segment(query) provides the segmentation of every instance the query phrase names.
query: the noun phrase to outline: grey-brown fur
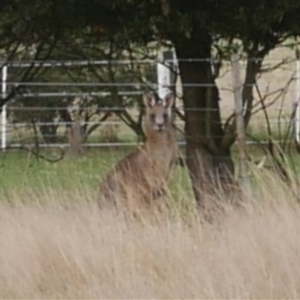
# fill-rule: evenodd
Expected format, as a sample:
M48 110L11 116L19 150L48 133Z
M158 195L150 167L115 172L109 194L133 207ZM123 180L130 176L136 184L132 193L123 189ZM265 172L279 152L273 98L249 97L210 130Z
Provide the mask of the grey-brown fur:
M174 102L174 95L171 93L165 96L164 99L159 99L155 93L145 93L143 99L145 106L144 129L146 137L146 142L140 147L116 164L109 174L105 177L100 186L99 205L102 206L106 204L125 205L150 204L152 200L158 198L164 191L169 180L177 155L177 146L173 126L172 106Z

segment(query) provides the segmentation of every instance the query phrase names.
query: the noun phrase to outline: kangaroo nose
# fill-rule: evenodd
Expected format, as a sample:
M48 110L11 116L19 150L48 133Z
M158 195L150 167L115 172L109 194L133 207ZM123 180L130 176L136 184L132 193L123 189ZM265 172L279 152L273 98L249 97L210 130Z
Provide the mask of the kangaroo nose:
M161 131L163 127L163 124L157 124L158 130Z

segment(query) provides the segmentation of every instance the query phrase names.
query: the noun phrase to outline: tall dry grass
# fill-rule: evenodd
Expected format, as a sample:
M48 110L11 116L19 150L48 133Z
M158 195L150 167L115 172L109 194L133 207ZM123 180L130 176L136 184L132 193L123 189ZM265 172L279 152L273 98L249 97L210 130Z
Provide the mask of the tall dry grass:
M2 203L0 209L0 298L47 299L52 298L93 299L200 298L220 299L239 298L300 298L300 209L290 194L288 189L276 179L264 177L262 184L245 204L237 209L224 205L224 214L218 217L217 222L207 224L193 213L166 215L141 214L140 218L134 219L124 215L117 215L111 211L99 211L93 202L84 200L82 193L74 191L68 195L54 192L45 194L43 202L33 201L33 205L20 201L17 197L34 197L33 194L15 195L16 199L10 199L10 203ZM94 195L85 195L89 201Z

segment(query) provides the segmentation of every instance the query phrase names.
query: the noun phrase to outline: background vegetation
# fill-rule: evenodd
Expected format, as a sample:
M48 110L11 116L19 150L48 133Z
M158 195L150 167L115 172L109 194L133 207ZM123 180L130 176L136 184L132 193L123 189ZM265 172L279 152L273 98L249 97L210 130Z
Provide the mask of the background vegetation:
M291 67L298 56L298 44L300 3L296 0L219 1L127 0L58 1L54 0L0 1L0 59L10 67L8 93L0 99L0 108L7 103L11 123L24 122L29 126L23 131L15 131L26 140L29 129L35 133L32 149L22 145L24 151L9 150L0 154L0 298L151 298L257 298L300 297L299 271L297 267L299 224L299 145L293 139L294 107L285 116L287 123L270 124L270 105L275 103L277 110L275 117L282 121L288 97L293 97L295 77ZM132 140L143 140L142 121L143 110L139 93L155 87L156 77L153 64L133 62L155 59L161 48L176 50L183 94L178 94L182 110L176 112L182 123L180 138L187 142L183 149L184 167L177 166L170 188L171 207L167 212L143 211L134 218L126 211L116 215L114 211L99 211L95 203L99 181L116 161L130 152L133 148L82 151L82 142L89 138L99 140L93 133L105 122L120 120L126 124ZM239 53L245 71L242 75L242 98L248 137L255 140L266 139L267 145L247 148L252 193L244 197L225 193L239 173L235 146L236 134L235 116L229 103L232 98L230 59L233 53ZM107 64L95 67L90 65L74 68L44 68L42 64L57 60L104 60ZM60 149L42 150L38 146L41 140L51 143L68 141L72 156ZM114 126L102 128L102 140L119 140L120 129ZM40 97L43 92L53 93L67 91L75 95L67 97ZM131 83L121 91L135 94L122 97L116 82ZM28 68L11 67L12 62L28 62ZM99 83L95 87L74 85L81 82ZM124 65L113 64L118 59L126 59L131 63ZM200 212L195 205L204 202L209 204ZM35 105L44 106L46 110L34 111ZM38 82L47 85L47 89L33 85ZM263 117L263 123L256 118L259 110ZM64 128L58 127L58 121L66 122Z

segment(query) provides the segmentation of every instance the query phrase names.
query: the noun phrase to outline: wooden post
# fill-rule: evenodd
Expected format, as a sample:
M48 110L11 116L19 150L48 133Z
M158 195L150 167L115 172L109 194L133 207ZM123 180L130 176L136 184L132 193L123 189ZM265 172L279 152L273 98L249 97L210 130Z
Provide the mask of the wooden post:
M71 131L70 150L72 155L76 157L79 156L83 155L82 140L81 128L79 118L79 113L80 112L76 111L74 117L73 123L71 126Z
M77 109L73 112L73 120L71 117L70 110L69 112L67 107L66 110L61 112L63 120L68 123L67 124L66 129L66 133L69 143L70 147L69 148L69 152L72 156L77 157L83 155L82 138L81 129L79 117L79 108L75 108Z
M237 141L239 156L239 177L241 186L243 190L248 195L251 191L249 172L248 166L247 155L247 148L245 126L244 121L243 108L242 89L242 85L240 76L239 55L233 54L231 57L232 76L232 80L234 92L235 110L236 129L237 137Z

